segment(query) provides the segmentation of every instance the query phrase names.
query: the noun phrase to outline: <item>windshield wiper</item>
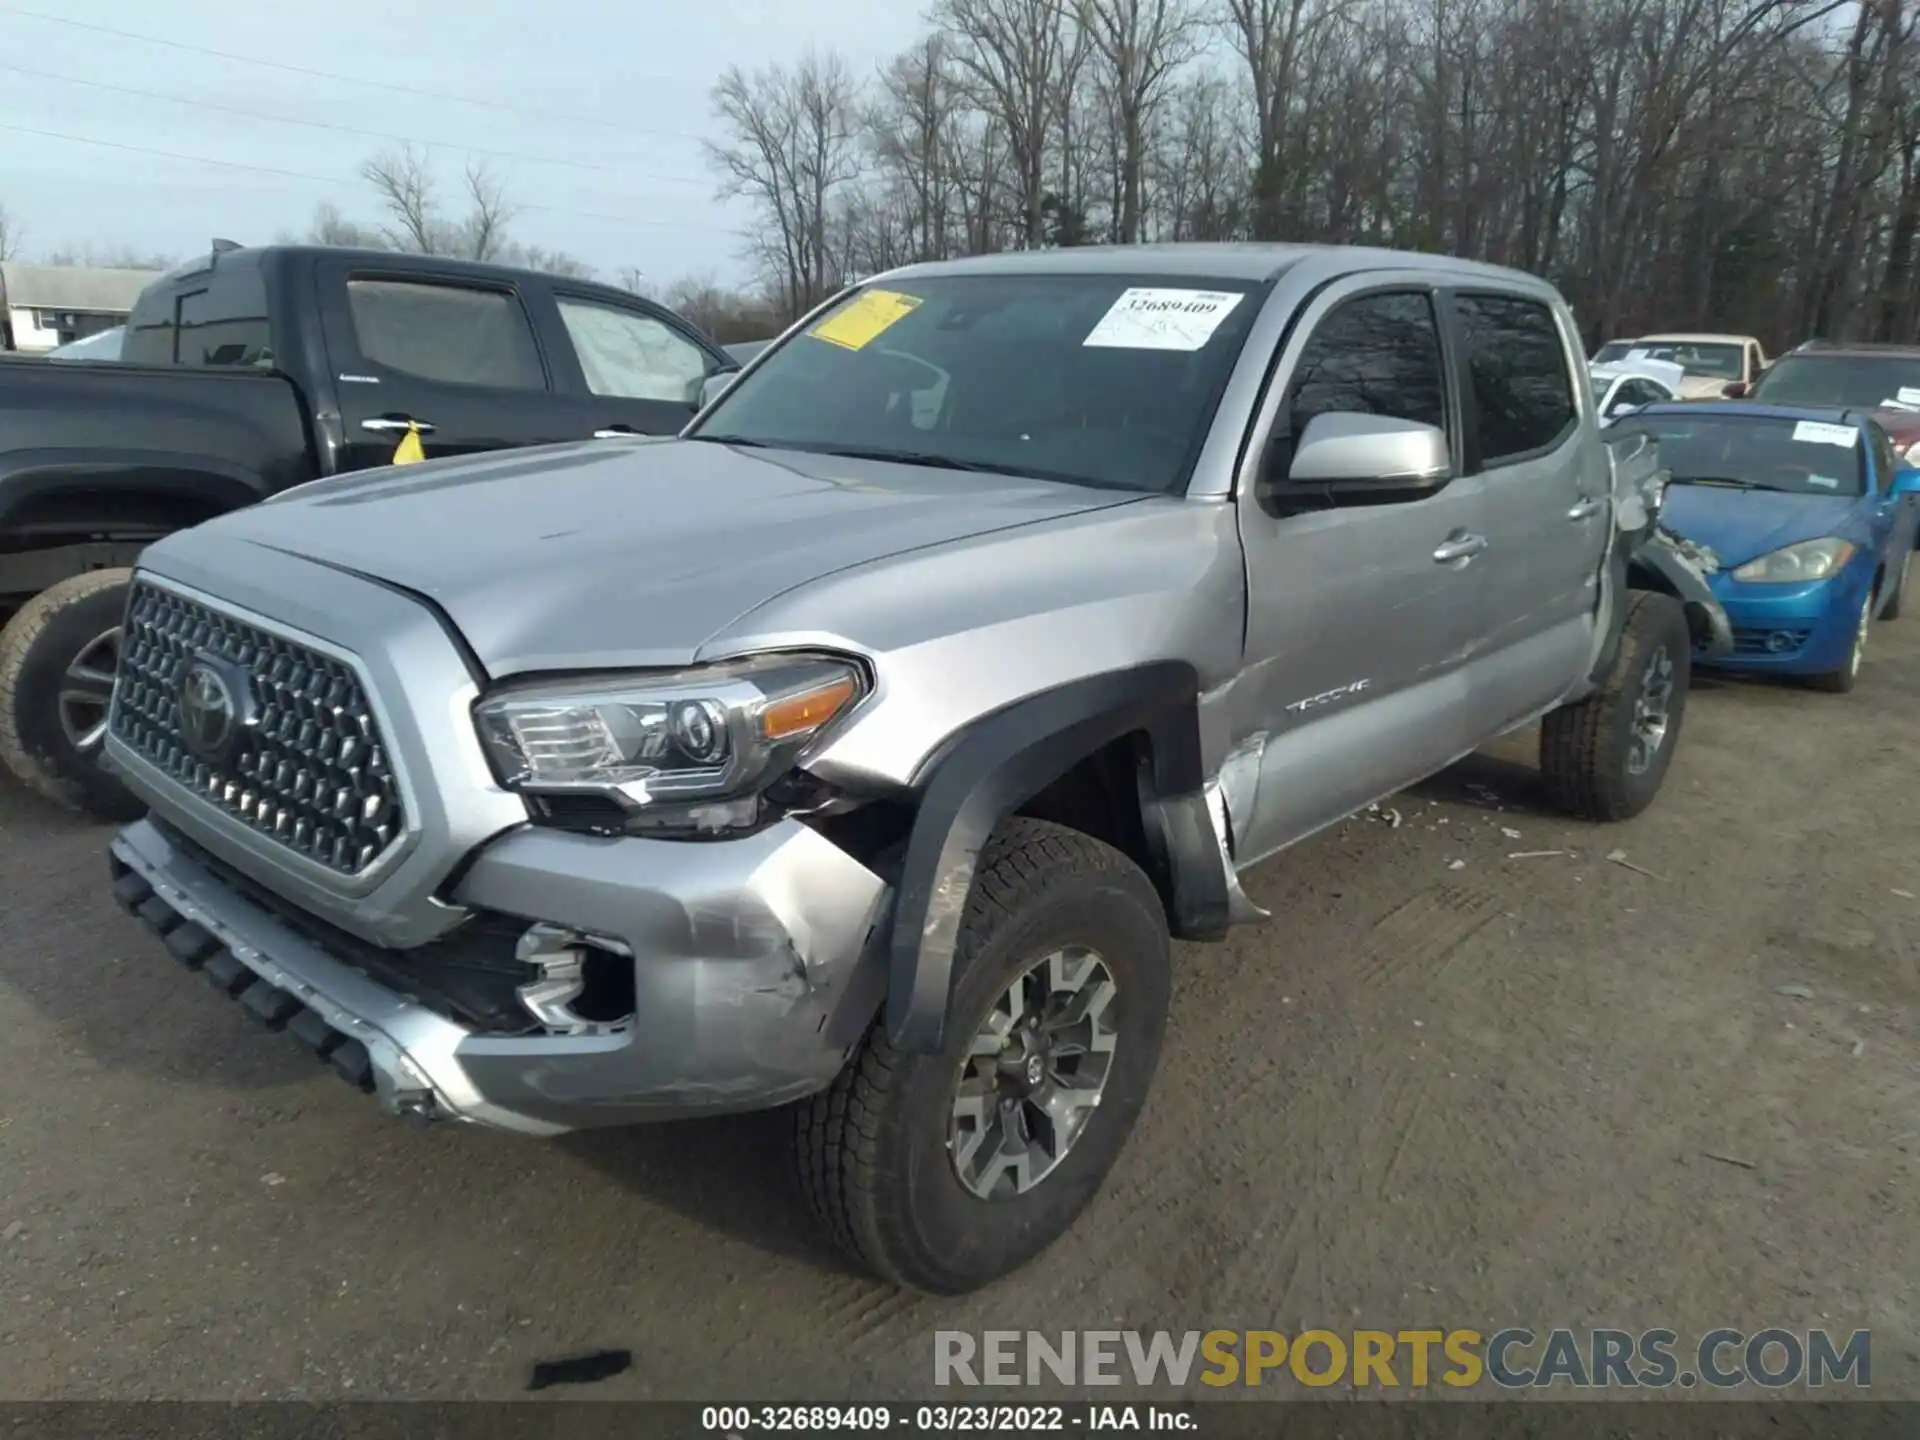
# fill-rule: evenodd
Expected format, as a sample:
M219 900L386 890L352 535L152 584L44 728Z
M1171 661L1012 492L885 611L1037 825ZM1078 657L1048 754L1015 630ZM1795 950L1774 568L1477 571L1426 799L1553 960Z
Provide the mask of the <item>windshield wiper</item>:
M1033 472L1004 465L961 459L932 452L871 447L829 446L801 447L811 453L843 458L895 463L932 468L943 468L967 472L1027 476Z
M1769 488L1752 481L1735 477L1713 476L1671 476L1670 484L1693 484L1747 490Z

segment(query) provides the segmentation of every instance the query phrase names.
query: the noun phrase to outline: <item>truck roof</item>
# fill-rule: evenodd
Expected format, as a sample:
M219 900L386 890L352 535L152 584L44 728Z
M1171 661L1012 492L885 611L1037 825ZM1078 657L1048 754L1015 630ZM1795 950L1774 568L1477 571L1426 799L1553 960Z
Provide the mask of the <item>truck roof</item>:
M1181 242L1143 245L1072 247L1008 252L910 265L886 273L895 277L982 274L1141 274L1244 281L1270 281L1307 259L1334 256L1350 260L1352 271L1417 266L1485 279L1542 287L1546 282L1519 270L1447 256L1370 247L1275 243Z
M327 258L339 258L394 270L419 269L450 278L500 281L537 277L544 282L617 297L629 294L605 283L458 257L359 247L277 244L264 246L218 247L159 276L149 275L145 278L170 284L209 273L257 270Z

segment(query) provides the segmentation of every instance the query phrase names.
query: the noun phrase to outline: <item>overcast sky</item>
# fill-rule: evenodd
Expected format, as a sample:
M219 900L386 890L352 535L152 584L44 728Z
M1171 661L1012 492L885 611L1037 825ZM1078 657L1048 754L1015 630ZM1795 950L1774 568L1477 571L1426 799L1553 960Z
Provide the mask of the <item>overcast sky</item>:
M0 203L26 232L24 259L58 248L131 246L184 258L219 236L253 244L305 228L317 202L330 199L349 218L375 218L376 198L354 175L361 160L392 141L323 127L425 141L450 190L468 156L485 161L524 210L511 225L514 239L576 254L608 276L635 265L657 286L689 273L738 280L742 208L717 201L699 140L716 136L708 91L725 66L793 59L809 41L841 50L863 75L919 32L919 0L255 0L0 0Z

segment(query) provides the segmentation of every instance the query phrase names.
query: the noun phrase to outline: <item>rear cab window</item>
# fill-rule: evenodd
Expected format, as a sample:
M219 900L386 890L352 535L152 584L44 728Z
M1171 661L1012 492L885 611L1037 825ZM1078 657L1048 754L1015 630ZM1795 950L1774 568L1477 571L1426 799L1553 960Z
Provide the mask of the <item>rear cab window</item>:
M1552 309L1542 301L1510 294L1460 293L1453 300L1462 344L1465 382L1480 469L1517 462L1553 451L1575 432L1577 419L1572 363Z
M194 368L271 368L275 362L271 318L263 279L256 267L221 269L217 266L148 288L128 318L119 359L126 363Z
M549 384L532 326L520 298L509 290L433 280L361 275L347 281L348 308L356 346L363 359L401 374L439 383L525 391L545 390Z

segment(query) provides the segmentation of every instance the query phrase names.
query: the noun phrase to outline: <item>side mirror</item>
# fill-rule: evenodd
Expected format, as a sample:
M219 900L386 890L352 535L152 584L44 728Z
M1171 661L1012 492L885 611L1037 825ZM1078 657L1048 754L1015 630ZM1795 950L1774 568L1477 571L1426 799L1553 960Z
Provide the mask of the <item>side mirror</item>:
M1920 467L1902 466L1894 472L1892 492L1895 496L1920 495Z
M708 375L700 386L697 402L698 409L703 410L729 388L740 372L738 367L718 370Z
M1742 399L1748 395L1751 387L1746 382L1731 382L1723 387L1722 392L1723 398L1732 399Z
M1445 432L1424 423L1368 414L1335 412L1314 416L1299 436L1284 479L1269 477L1268 489L1278 499L1297 497L1336 505L1386 503L1422 498L1444 487L1451 477L1451 458Z

